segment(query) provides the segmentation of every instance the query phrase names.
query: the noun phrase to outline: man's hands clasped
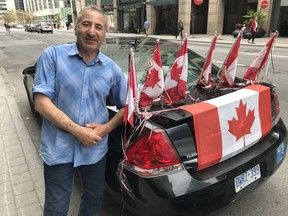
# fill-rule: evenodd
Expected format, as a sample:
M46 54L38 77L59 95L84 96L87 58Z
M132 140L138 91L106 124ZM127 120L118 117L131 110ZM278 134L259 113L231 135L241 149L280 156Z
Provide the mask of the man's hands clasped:
M86 126L79 126L75 132L74 136L78 139L77 140L85 146L87 147L91 147L97 145L108 132L105 124L103 125L98 124L94 123L90 123L92 124L86 124Z

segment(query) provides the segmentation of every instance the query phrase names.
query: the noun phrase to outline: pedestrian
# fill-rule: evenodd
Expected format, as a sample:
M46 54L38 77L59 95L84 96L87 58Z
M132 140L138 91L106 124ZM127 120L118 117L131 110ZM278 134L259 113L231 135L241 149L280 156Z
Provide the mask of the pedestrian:
M70 25L70 21L69 23L67 20L66 25L67 30L69 30Z
M83 190L78 216L95 216L101 207L104 189L104 182L106 158L108 136L109 132L121 124L123 119L124 107L126 102L127 82L126 78L118 65L100 51L101 46L105 39L107 24L104 13L96 6L90 5L81 9L76 19L75 30L76 42L51 46L45 49L36 63L36 75L33 90L35 108L43 118L41 134L40 154L44 162L45 197L44 216L67 215L72 191L73 179L76 169L80 176ZM106 105L106 101L109 96L119 110L115 116L109 120L109 115Z
M9 23L5 23L4 25L6 30L10 35L11 32L11 25Z
M144 28L146 36L148 36L149 32L150 24L148 20L146 19L144 23Z
M180 19L177 24L177 27L176 40L180 33L181 39L183 39L183 31L184 29L182 20Z
M251 23L250 29L249 29L252 35L252 37L248 39L248 43L250 43L251 38L252 40L252 44L255 44L254 40L255 41L256 34L258 30L258 26L259 28L257 21L257 17L254 17Z

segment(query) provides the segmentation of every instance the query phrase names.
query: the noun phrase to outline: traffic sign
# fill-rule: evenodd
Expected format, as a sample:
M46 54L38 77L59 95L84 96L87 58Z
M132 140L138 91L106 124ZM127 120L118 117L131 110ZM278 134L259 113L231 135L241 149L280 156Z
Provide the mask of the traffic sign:
M261 2L261 8L263 9L267 8L268 5L268 1L264 0Z
M193 0L194 4L197 5L201 5L203 2L203 0Z

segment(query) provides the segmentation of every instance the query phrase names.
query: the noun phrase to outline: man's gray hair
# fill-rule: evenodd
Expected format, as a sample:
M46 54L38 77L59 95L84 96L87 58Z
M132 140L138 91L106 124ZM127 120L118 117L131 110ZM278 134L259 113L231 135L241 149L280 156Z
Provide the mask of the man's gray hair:
M78 14L75 22L75 31L76 29L78 24L81 22L83 14L86 11L93 11L98 12L104 16L105 20L105 27L106 31L108 27L107 21L107 17L106 16L101 9L102 8L97 7L99 6L94 5L91 5L87 6L81 9Z

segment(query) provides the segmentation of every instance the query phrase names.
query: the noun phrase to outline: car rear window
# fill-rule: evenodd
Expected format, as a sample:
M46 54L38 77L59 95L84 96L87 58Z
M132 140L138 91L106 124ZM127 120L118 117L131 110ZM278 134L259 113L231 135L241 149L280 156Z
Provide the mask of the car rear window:
M146 75L146 71L151 55L152 50L153 50L156 38L138 37L135 38L131 37L115 38L106 38L106 44L101 46L101 51L106 54L116 62L121 68L126 75L128 71L128 55L131 48L135 48L134 44L136 43L135 58L137 76L139 84L143 83L145 79ZM160 40L160 49L162 62L162 66L164 77L168 72L174 61L182 45L178 41L177 43L166 40ZM204 63L204 58L191 50L188 49L188 75L187 79L188 89L195 87L196 81L199 77ZM212 77L216 77L218 70L217 66L213 65L212 68Z

